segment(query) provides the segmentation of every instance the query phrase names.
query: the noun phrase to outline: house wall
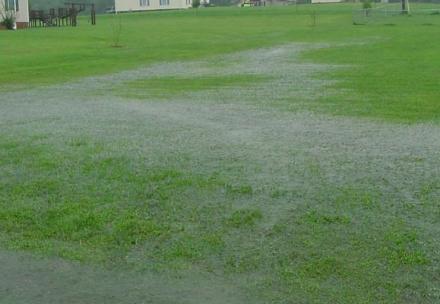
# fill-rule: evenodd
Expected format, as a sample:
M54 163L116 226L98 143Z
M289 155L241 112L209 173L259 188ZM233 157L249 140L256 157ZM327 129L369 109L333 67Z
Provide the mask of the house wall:
M19 10L17 13L17 25L18 27L27 26L27 25L29 22L29 7L28 0L19 0Z
M16 17L17 27L20 28L26 27L29 21L29 9L28 0L18 0L18 10L16 13ZM1 9L2 11L5 6L5 1L7 0L0 0L0 11Z
M191 7L192 0L115 0L115 9L117 12L140 11L154 10L173 9L185 9ZM140 5L145 4L147 5Z

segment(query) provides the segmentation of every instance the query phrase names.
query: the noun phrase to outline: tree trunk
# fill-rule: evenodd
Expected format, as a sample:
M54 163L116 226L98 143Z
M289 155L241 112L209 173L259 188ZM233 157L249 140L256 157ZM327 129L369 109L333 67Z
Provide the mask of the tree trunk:
M407 13L407 9L406 0L401 0L402 9L402 13L405 14Z

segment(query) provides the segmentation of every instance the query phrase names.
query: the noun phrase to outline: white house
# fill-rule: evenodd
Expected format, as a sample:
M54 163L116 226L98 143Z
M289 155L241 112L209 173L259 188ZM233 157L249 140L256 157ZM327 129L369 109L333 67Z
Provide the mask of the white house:
M339 3L345 1L343 0L311 0L312 5L313 4L326 3Z
M176 9L186 9L192 7L192 0L114 0L114 8L116 12L144 11L153 10Z
M28 26L29 20L29 7L28 0L0 0L0 19L9 13L13 13L15 15L17 28L24 28Z

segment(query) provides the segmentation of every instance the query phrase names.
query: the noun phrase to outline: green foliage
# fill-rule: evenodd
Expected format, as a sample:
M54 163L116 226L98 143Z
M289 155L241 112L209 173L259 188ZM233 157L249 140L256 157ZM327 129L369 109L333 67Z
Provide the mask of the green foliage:
M201 4L201 1L199 0L192 0L192 7L195 8L199 8Z
M372 8L372 4L371 0L363 0L362 3L362 8L365 10L370 9Z
M6 29L13 30L15 25L16 18L14 13L10 12L7 12L3 14L0 14L0 25L3 25Z

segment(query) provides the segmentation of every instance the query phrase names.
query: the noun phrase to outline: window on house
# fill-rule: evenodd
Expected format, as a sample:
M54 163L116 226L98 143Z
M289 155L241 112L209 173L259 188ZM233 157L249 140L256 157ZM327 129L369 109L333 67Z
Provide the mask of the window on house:
M5 10L10 11L12 10L19 11L19 0L5 0Z
M150 4L149 0L139 0L139 3L141 7L149 6Z
M163 6L170 5L170 0L160 0L160 5Z

